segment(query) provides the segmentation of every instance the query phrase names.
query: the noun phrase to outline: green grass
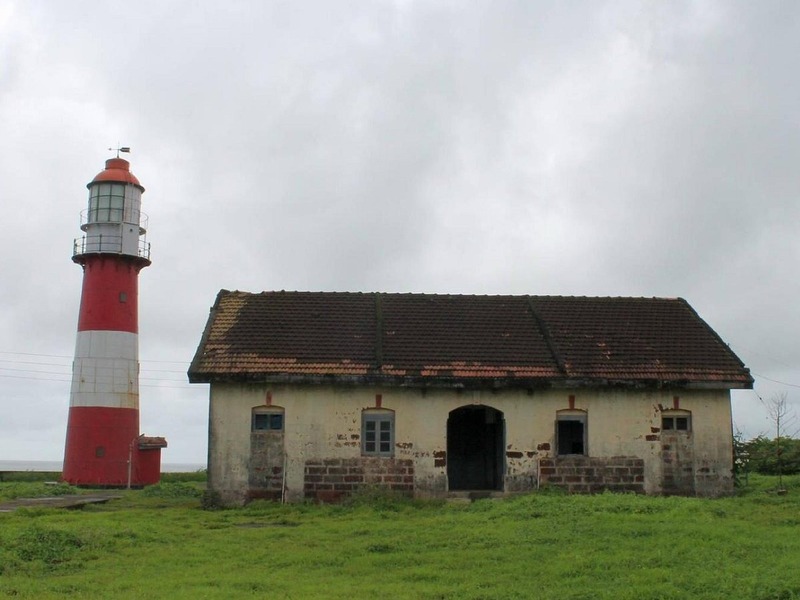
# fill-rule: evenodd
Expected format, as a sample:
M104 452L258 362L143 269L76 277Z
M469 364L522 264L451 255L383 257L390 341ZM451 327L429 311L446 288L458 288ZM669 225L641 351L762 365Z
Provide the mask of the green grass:
M56 472L46 472L21 471L17 472L4 472L0 481L0 502L20 498L30 498L71 494L90 493L90 490L73 487L60 481L62 473ZM195 490L194 495L198 497L202 495L202 490L207 479L207 474L205 469L193 472L179 473L162 473L161 478L161 484L144 489L144 495L185 495L190 488Z
M61 477L61 472L45 471L0 471L0 482L34 482L55 481L59 481Z
M55 471L0 471L0 482L52 482L61 480L61 472ZM205 482L207 479L207 472L204 468L199 470L190 472L170 472L161 474L161 482Z
M0 597L35 598L69 597L74 598L409 598L452 599L539 598L547 599L740 598L787 600L800 596L800 477L784 477L787 495L775 494L775 478L751 476L750 484L738 497L713 500L625 495L571 496L544 491L503 501L482 500L469 504L428 503L372 496L341 506L290 505L256 502L243 509L205 511L200 509L201 482L174 481L140 491L123 492L123 499L78 511L31 509L0 515Z
M50 496L56 496L77 493L81 493L78 489L63 483L49 484L37 481L14 481L12 482L0 483L0 502L20 498L32 498Z

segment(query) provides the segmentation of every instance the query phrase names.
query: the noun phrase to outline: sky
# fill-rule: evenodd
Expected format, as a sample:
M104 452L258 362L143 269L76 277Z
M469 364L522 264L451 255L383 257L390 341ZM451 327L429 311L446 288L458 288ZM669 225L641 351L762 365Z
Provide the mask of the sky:
M784 393L791 409L800 413L800 202L800 4L789 1L424 1L420 0L164 1L0 0L0 192L5 224L0 245L0 460L61 460L63 451L82 274L71 258L89 183L119 145L131 147L130 167L143 185L152 263L140 276L141 431L168 438L163 463L205 463L209 386L188 384L186 372L219 289L684 297L754 373L755 390L733 392L734 425L746 438L774 431L763 404Z

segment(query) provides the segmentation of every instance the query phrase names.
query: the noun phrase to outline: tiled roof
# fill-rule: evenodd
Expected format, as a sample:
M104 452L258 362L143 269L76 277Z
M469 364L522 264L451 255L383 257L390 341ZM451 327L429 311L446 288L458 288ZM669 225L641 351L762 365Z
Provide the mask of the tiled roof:
M258 293L220 291L188 374L191 382L222 380L376 383L389 385L540 386L562 381L582 385L615 385L676 386L697 384L723 388L751 388L753 379L740 360L683 299L615 298L308 292L270 292Z

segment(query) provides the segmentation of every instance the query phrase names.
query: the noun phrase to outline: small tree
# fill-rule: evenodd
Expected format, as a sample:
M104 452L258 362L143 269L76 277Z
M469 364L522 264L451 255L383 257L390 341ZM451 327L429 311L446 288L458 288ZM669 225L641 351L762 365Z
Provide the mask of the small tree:
M773 395L765 405L768 416L775 425L776 433L776 446L777 472L779 479L779 488L783 491L783 481L782 477L783 473L784 459L783 455L785 450L786 442L795 436L800 432L797 427L797 416L787 402L787 395L785 391L781 393Z

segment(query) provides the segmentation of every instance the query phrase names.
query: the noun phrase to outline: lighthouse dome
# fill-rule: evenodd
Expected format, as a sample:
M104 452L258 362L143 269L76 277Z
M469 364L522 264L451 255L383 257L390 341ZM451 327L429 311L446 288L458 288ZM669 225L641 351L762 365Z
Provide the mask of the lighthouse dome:
M87 188L98 182L109 182L128 183L134 185L144 192L144 189L137 178L130 170L130 163L126 160L118 157L107 159L104 170L97 174L91 182L87 184Z

